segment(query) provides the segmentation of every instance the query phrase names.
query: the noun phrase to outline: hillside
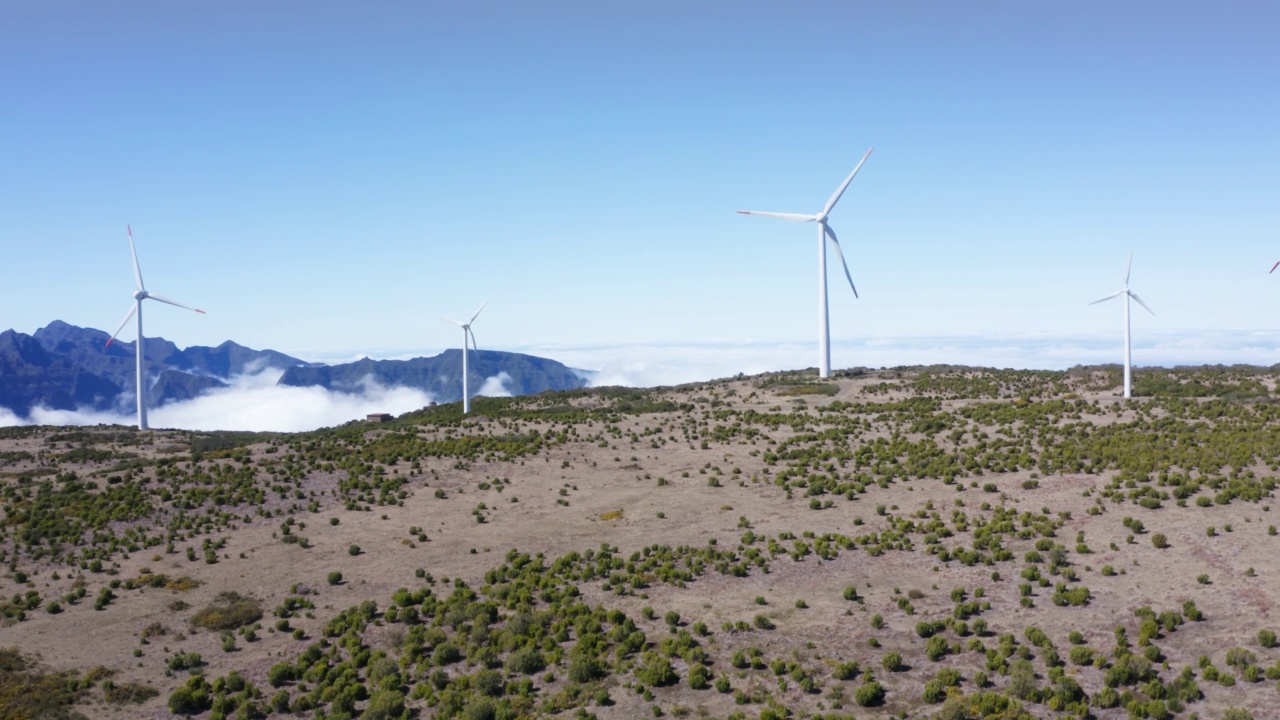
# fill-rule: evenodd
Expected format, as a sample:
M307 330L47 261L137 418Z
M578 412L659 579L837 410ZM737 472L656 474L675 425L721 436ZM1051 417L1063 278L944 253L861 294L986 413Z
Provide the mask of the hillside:
M440 717L990 718L1271 717L1280 670L1274 588L1280 573L1280 540L1271 508L1280 466L1280 412L1272 372L1249 367L1138 372L1135 401L1118 401L1115 368L1027 372L938 367L847 374L828 381L795 372L652 390L596 389L477 400L471 417L444 404L377 426L358 423L297 436L137 431L127 428L9 428L0 430L1 553L9 568L0 579L6 668L0 707L70 708L93 718L213 716Z

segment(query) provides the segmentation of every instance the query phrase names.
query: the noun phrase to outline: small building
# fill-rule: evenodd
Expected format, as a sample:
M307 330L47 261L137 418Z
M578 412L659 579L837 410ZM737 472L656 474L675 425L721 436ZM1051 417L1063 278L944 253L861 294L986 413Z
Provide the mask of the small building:
M366 420L370 423L384 423L392 421L394 417L390 414L384 413L372 413L367 415Z

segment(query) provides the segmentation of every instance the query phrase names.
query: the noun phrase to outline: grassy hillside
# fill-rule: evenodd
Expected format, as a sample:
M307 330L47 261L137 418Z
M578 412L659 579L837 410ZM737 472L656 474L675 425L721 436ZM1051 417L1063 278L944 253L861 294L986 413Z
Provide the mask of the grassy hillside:
M1280 542L1271 510L1280 462L1280 413L1272 370L1240 367L1137 372L1134 401L1117 400L1118 368L1025 372L935 367L850 372L829 381L796 372L653 390L601 389L475 401L470 417L445 404L374 426L361 423L305 434L138 432L123 427L0 429L0 644L0 717L260 717L291 714L330 718L458 717L973 718L1264 718L1278 699L1280 660L1274 612Z

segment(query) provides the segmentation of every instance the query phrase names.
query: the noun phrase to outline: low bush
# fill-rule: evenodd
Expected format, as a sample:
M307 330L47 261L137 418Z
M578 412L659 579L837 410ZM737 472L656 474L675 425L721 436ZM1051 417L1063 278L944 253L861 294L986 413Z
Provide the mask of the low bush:
M225 591L216 597L214 603L193 615L190 620L192 626L215 631L232 630L258 621L263 615L261 604L258 600L240 595L234 591Z
M902 656L898 653L893 651L887 653L882 657L881 664L884 669L891 672L896 672L903 668Z
M886 691L878 682L873 681L864 684L858 688L855 694L855 702L862 707L872 707L880 705L884 702Z

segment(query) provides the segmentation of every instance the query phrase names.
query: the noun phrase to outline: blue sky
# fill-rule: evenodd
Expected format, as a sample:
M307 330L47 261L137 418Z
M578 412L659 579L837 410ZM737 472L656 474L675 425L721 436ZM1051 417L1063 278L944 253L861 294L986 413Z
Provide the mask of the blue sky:
M927 360L921 339L938 338L935 362L955 362L947 349L995 334L1026 365L1067 366L1070 360L1034 350L1065 337L1119 345L1120 307L1086 304L1120 288L1127 252L1134 250L1133 287L1159 316L1135 313L1135 347L1160 340L1188 351L1167 358L1212 361L1272 362L1280 279L1265 272L1280 254L1277 9L1269 4L1164 2L643 2L382 2L84 2L8 0L0 33L0 137L6 172L0 182L1 326L30 332L54 319L111 330L127 310L132 287L124 225L132 223L148 288L208 310L203 318L161 305L147 308L147 332L186 345L235 341L319 358L435 352L460 340L440 315L461 316L490 301L475 328L480 347L584 354L586 348L717 346L730 358L743 347L806 346L816 338L816 243L813 227L735 215L737 208L815 213L869 145L875 151L831 217L863 298L854 301L836 267L830 273L835 367ZM1135 363L1163 362L1167 356L1135 351ZM1223 339L1201 352L1203 336Z

